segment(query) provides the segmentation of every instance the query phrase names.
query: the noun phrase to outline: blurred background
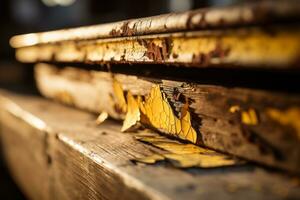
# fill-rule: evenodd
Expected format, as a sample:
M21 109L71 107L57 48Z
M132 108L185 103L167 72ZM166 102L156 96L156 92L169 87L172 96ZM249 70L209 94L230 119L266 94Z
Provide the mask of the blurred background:
M32 66L28 65L27 66L16 62L14 58L14 51L9 45L9 38L14 35L32 32L48 31L49 30L96 24L110 22L132 18L144 17L171 12L177 12L204 7L226 5L241 2L236 0L121 0L123 1L111 0L107 1L103 0L0 0L0 22L1 26L0 33L0 88L4 88L16 90L20 90L26 88L32 88L30 92L34 92L34 80L32 74ZM24 197L18 189L10 176L0 153L0 199L24 199Z

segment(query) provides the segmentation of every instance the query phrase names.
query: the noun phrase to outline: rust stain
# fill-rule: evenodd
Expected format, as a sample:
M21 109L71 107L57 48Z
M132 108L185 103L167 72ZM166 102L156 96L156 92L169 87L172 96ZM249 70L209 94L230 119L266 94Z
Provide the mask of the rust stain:
M145 56L154 61L161 62L166 60L169 58L172 51L173 44L171 38L166 38L161 41L161 45L159 45L153 42L153 41L138 39L140 40L137 40L139 44L143 46L147 49L145 53Z
M174 59L178 58L179 55L175 53L172 54L173 58L176 58Z
M202 28L206 27L208 23L206 21L206 11L202 10L203 11L196 13L198 12L191 12L188 16L186 23L186 27L189 29ZM197 15L198 19L199 18L196 23L193 21Z
M179 13L168 14L152 17L127 20L127 21L101 25L82 27L38 33L33 33L15 36L10 41L11 46L17 48L41 44L59 42L73 40L89 40L99 38L106 38L110 36L127 36L160 33L174 32L178 32L190 30L229 27L237 27L258 24L263 24L289 20L297 23L299 8L290 1L278 1L272 2L258 1L260 2L242 5L223 7L218 8L200 9ZM128 27L129 22L137 27L132 28ZM120 23L122 23L122 27L120 30Z
M115 36L113 37L120 36L130 36L135 35L135 23L132 29L131 27L130 29L129 25L130 21L125 21L127 22L124 22L120 29L112 29L109 33L110 36Z
M210 63L210 54L198 53L200 54L193 54L192 59L192 63L196 64L200 64L206 66Z
M227 56L228 56L230 52L230 48L228 46L227 48L223 47L221 42L219 41L217 41L214 49L206 53L201 52L197 54L193 54L192 57L192 63L197 64L204 65L202 66L207 66L210 64L211 64L212 59L223 59Z
M129 27L129 22L131 21L126 21L128 22L124 22L122 28L121 26L122 33L121 31L122 35L120 36L131 36L135 34L134 29L135 26L132 28Z
M157 45L153 42L149 42L147 45L147 50L145 54L149 59L160 62L163 60L162 49L163 48Z
M77 44L74 42L60 43L64 45L52 44L47 44L18 49L16 53L16 57L19 61L32 63L31 62L51 61L60 62L81 62L94 64L97 63L103 64L112 62L129 63L164 63L183 64L187 66L200 67L204 67L212 65L217 65L223 68L223 64L229 65L229 64L252 67L256 66L265 67L277 67L281 68L285 66L293 67L298 61L299 43L299 30L287 31L279 30L274 28L275 35L271 35L256 28L242 29L233 30L220 34L215 30L203 35L199 33L185 33L172 34L162 37L158 35L149 36L124 38L116 40L94 41L81 41ZM71 44L80 46L80 51L72 46ZM285 51L282 51L282 46L285 46ZM119 27L116 31L120 31Z

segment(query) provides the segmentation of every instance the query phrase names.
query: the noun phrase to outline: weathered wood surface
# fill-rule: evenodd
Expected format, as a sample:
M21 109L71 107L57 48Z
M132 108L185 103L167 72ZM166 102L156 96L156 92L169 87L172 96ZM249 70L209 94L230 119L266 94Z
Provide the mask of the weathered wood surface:
M296 26L283 26L281 27L255 28L251 27L226 30L213 30L197 32L188 32L118 38L77 41L69 41L57 43L43 44L16 49L16 57L19 61L27 63L44 62L80 63L89 64L120 64L124 63L137 64L168 64L202 68L204 67L237 68L253 68L298 69L300 49L300 29Z
M43 95L76 107L98 113L105 111L112 117L118 119L124 119L124 113L120 113L116 106L114 99L113 81L118 81L126 94L128 91L134 95L148 96L153 85L159 84L162 91L166 94L168 102L174 107L173 111L175 114L183 107L182 99L189 99L189 109L192 115L192 126L196 129L198 136L197 144L204 145L217 150L225 152L263 164L287 170L294 173L299 173L300 160L299 131L297 124L299 124L299 120L300 98L298 94L292 94L242 88L234 88L211 85L206 85L155 79L148 79L140 77L117 74L112 74L104 72L90 71L73 68L59 69L51 65L43 64L38 64L35 69L37 85ZM243 120L243 115L251 115L250 112L254 112L255 121L250 123Z
M180 13L174 13L138 19L134 19L113 23L75 28L39 33L21 35L13 37L10 42L13 47L17 48L45 43L58 42L70 40L85 40L124 36L131 36L149 34L174 32L192 30L198 30L229 27L236 27L256 24L264 25L272 23L289 22L299 22L299 14L300 8L298 0L286 0L284 1L265 1L232 6L202 9Z
M153 166L145 165L135 165L129 160L138 156L147 155L154 149L133 139L132 134L124 134L119 132L120 126L112 122L108 121L97 127L94 122L96 116L73 109L36 97L12 94L2 91L0 104L1 110L0 124L2 141L6 160L16 181L30 199L161 199L276 199L298 199L300 195L299 179L253 166L204 170L200 169L179 170L162 165Z

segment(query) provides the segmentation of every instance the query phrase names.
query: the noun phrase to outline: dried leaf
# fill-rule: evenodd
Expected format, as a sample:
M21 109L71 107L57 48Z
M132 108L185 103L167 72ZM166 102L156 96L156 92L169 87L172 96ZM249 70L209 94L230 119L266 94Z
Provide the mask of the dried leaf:
M152 155L140 158L135 159L134 161L147 164L154 164L158 161L162 161L166 159L161 155L159 154L152 154Z
M113 79L113 87L114 95L115 99L116 107L119 111L119 112L124 113L126 113L127 109L127 105L123 90L122 86L121 85L117 80Z
M157 142L154 142L153 145L160 148L175 154L181 155L179 154L202 154L215 153L215 151L210 150L206 148L199 147L195 145L191 144L174 143L172 142L161 141Z
M208 155L196 153L197 154L164 154L162 155L176 167L181 168L199 167L202 168L212 168L219 167L236 165L237 161L228 157L224 155L218 154L220 155Z
M206 148L201 147L191 144L184 144L178 141L172 140L160 135L152 133L140 133L135 136L138 140L148 143L167 152L165 153L156 153L150 156L145 157L136 159L135 161L143 163L152 164L156 163L156 161L160 161L164 160L171 163L174 167L183 168L195 167L208 168L227 166L242 164L242 162L238 160L230 158L229 156L222 154Z
M106 112L102 112L98 117L96 120L96 124L98 125L104 122L108 117L108 113Z
M165 137L161 136L162 137L157 137L147 136L149 137L141 136L135 136L136 139L143 142L148 143L152 143L150 144L156 143L160 141L165 142ZM180 143L176 140L173 140L169 142L176 143Z
M240 107L237 105L233 105L235 106L231 106L229 109L229 112L234 113L240 111Z
M174 135L182 139L190 141L196 144L197 138L197 133L191 125L191 118L190 114L188 110L188 104L184 105L181 110L181 117L180 119L176 117L164 93L160 89L159 85L154 85L151 90L149 95L147 96L145 102L138 99L138 103L140 108L141 114L141 120L142 124L145 124L153 127L165 133Z
M127 113L125 117L121 131L123 132L127 130L138 123L140 120L140 114L139 107L137 102L134 98L130 92L128 92L127 95L127 104L128 102L127 109Z
M258 124L258 120L256 112L254 109L250 108L250 109L247 110L249 111L243 111L241 115L242 121L245 124L250 125L254 125Z

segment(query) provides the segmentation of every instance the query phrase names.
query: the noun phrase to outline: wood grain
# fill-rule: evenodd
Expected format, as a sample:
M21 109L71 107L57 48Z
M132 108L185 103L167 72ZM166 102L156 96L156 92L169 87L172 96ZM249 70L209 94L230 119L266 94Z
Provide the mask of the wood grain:
M97 127L94 122L96 116L63 106L38 97L19 95L1 91L1 135L5 156L11 171L19 185L31 199L158 199L235 199L239 198L248 199L282 199L291 198L296 199L300 197L299 182L298 178L289 177L279 173L252 166L204 170L200 169L179 170L163 165L154 166L133 164L130 159L148 154L156 150L135 140L130 133L124 134L119 132L120 125L114 122L108 121Z
M204 85L186 82L180 82L156 79L147 79L140 77L117 74L112 75L105 72L88 71L72 68L60 70L52 66L41 64L36 67L36 75L37 85L42 94L46 96L79 108L88 110L97 113L104 111L108 113L111 117L118 119L124 119L124 115L115 109L115 103L112 98L114 94L112 87L113 79L118 81L122 85L124 92L129 91L134 95L139 95L146 96L150 91L153 85L159 84L173 108L174 113L178 112L183 104L180 98L174 98L174 91L178 97L183 97L189 99L189 108L192 114L192 124L198 133L198 139L197 144L204 145L219 151L226 152L244 158L267 165L287 170L294 173L299 173L300 158L299 137L298 139L299 130L290 124L285 124L275 119L270 115L269 110L271 109L282 112L282 116L288 118L288 114L283 114L294 108L298 114L300 103L299 95L261 90L257 90L244 88L234 88L211 85ZM246 114L251 110L255 113L257 120L256 124L248 124L243 121L242 115ZM289 120L297 122L298 115ZM237 111L231 112L232 107L238 107Z
M238 198L249 199L269 199L300 198L299 180L282 174L251 166L205 170L198 169L180 170L161 165L156 166L140 165L133 164L129 159L149 154L154 149L133 139L132 134L124 134L119 132L120 125L109 121L99 126L94 125L95 116L84 112L65 107L43 99L30 96L18 95L1 91L1 95L9 99L9 103L1 97L1 130L5 152L12 174L19 174L18 183L28 195L34 199L46 198L53 199L164 199L192 199L211 198L234 199ZM46 128L42 130L28 119L28 114L35 117L43 122ZM47 181L47 190L36 189L37 185L42 185ZM43 178L34 174L42 171L48 176ZM39 160L43 160L44 165L38 164ZM20 127L12 131L10 127ZM10 103L16 105L19 109L14 108ZM43 149L39 154L37 147ZM30 141L38 141L34 145ZM25 171L24 166L29 166ZM40 140L40 136L45 138Z

